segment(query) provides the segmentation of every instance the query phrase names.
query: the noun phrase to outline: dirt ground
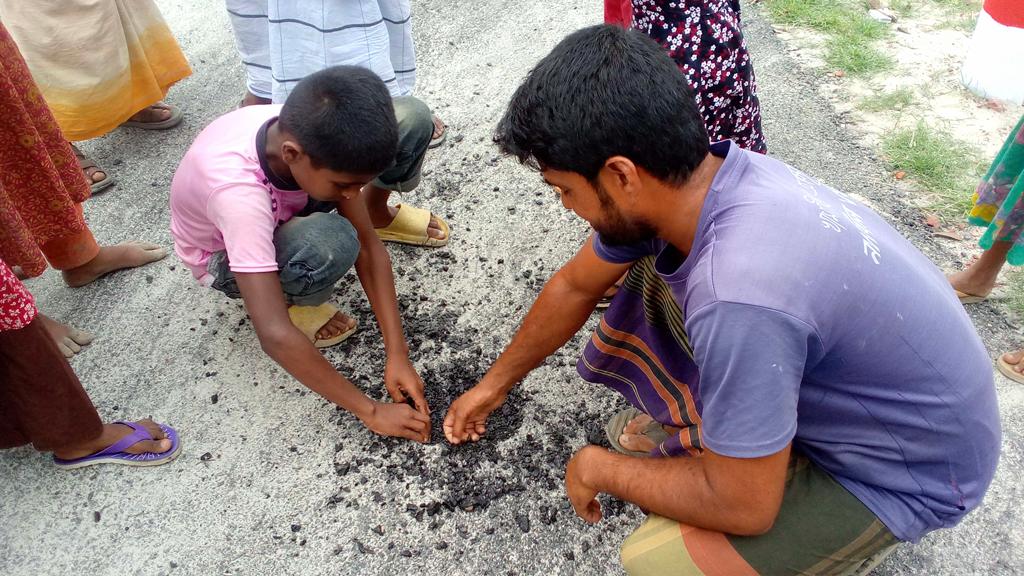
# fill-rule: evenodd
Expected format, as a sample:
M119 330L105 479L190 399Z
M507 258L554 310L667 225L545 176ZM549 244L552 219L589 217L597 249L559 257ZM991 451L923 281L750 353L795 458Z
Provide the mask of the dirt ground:
M487 442L455 449L438 438L426 447L374 437L352 417L308 392L263 356L240 305L198 286L174 257L145 269L118 274L81 289L67 289L52 271L28 284L45 313L98 333L98 340L72 362L104 418L153 417L179 428L185 452L174 464L153 470L106 467L62 473L29 448L0 452L0 574L461 574L619 574L618 546L643 517L635 507L605 499L607 520L592 527L574 517L561 488L564 462L586 442L601 442L602 423L622 402L614 394L581 382L573 367L586 331L526 379L492 423ZM566 33L601 20L601 4L595 0L446 2L414 1L420 96L452 127L447 145L429 155L424 184L405 200L437 210L453 224L453 243L440 251L390 246L412 357L427 382L436 422L451 399L474 382L503 347L543 283L582 243L587 226L565 212L535 174L496 153L488 138L506 102L525 72ZM89 223L103 243L135 238L169 244L167 194L174 168L195 134L211 120L235 106L244 85L222 1L159 0L196 73L168 96L188 113L183 127L161 135L120 130L83 146L119 180L117 186L85 204ZM908 191L894 185L889 171L821 91L823 75L795 59L754 5L743 16L758 78L770 153L870 203L942 267L957 266L961 254L932 235ZM957 527L904 546L878 570L878 574L1007 574L1024 571L1020 475L1024 457L1024 389L998 379L1005 444L998 475L984 506ZM383 397L381 343L362 292L350 282L338 289L334 300L359 318L363 329L347 346L326 352L329 359L374 397ZM972 317L993 354L1018 338L1002 311L989 304L972 308Z

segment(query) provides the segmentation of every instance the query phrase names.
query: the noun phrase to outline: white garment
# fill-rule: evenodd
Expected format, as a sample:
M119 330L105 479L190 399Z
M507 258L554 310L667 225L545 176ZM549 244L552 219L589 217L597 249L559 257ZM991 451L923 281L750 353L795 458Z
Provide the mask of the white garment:
M283 103L296 83L309 74L334 65L358 65L374 71L385 83L393 96L411 95L415 82L415 53L411 30L411 12L409 0L253 0L225 0L234 31L238 49L247 74L247 88L256 96L272 99L273 103Z
M1002 24L982 9L969 45L965 61L961 70L961 79L964 86L980 97L1006 101L1016 104L1024 104L1024 29Z

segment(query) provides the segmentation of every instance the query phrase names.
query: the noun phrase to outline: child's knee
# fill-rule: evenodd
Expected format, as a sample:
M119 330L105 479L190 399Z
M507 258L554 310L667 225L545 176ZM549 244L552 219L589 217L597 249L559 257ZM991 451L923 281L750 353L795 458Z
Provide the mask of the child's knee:
M317 213L306 217L309 228L297 250L292 253L281 268L281 281L286 293L296 295L320 292L338 282L354 264L360 249L357 233L350 222L339 214L325 213Z

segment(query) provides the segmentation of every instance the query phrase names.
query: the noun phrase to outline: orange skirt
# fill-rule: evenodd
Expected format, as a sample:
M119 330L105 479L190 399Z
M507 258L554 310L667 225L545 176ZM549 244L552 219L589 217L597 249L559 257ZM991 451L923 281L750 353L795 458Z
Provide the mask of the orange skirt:
M101 136L119 126L137 112L161 100L173 84L192 73L183 53L153 0L0 0L0 16L14 39L66 138L74 142Z

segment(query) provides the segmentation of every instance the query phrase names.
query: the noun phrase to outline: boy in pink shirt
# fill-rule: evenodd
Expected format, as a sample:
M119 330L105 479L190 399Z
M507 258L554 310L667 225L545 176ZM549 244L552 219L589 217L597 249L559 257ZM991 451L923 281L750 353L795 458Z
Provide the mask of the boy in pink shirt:
M305 386L353 413L373 432L426 442L430 434L429 409L423 394L424 385L410 361L400 319L390 259L382 243L376 205L392 191L410 190L419 183L422 160L432 134L431 112L422 102L410 97L392 99L382 81L368 69L339 65L309 76L299 83L283 105L249 106L224 115L201 132L179 165L171 186L171 227L176 252L200 283L244 301L263 350ZM316 349L339 343L355 331L356 323L328 302L334 286L354 264L382 332L387 358L384 382L395 403L375 403L335 369ZM433 245L447 241L447 225L424 210L401 207L392 224L408 225L410 211L416 213ZM409 396L416 409L402 402Z

